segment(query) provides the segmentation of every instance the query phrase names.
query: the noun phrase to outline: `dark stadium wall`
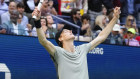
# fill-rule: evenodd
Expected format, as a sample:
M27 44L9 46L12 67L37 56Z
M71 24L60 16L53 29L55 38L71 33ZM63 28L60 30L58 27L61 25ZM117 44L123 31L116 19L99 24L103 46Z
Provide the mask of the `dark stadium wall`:
M39 43L37 38L35 37L14 36L10 35L6 35L0 34L0 79L57 79L56 71L53 63L51 59L50 60L50 56L48 53ZM93 50L89 52L87 56L88 60L89 78L92 79L140 79L140 48L136 47L121 46L101 44L98 46ZM87 42L81 42L75 41L75 44L76 46L82 44ZM56 45L56 43L54 39L47 39L49 40L54 44Z

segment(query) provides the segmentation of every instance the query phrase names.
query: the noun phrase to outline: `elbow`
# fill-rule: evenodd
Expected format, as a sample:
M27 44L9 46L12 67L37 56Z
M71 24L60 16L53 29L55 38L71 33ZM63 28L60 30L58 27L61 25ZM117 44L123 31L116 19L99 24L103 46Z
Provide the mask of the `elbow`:
M105 36L98 36L100 39L100 43L104 42L105 41L107 37Z

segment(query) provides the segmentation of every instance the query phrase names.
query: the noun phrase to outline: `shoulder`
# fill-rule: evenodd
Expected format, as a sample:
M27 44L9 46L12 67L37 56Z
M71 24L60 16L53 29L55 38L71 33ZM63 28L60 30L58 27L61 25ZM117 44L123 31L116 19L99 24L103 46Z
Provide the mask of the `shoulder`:
M10 16L9 12L7 10L7 12L2 14L1 17Z
M12 28L13 25L12 24L10 21L7 21L2 24L2 28Z
M7 21L2 24L4 25L11 25L13 24L9 21Z
M62 51L63 48L59 47L60 46L55 46L55 49L58 51Z
M85 44L82 44L78 46L75 47L81 47L90 46L92 44L88 43L83 43Z
M91 43L86 43L78 46L76 46L76 49L83 50L87 52L89 51L91 47Z

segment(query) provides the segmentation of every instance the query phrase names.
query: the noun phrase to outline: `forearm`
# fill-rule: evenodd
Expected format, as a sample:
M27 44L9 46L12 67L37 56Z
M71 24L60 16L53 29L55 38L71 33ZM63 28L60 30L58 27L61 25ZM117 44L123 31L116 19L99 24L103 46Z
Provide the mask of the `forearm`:
M120 8L118 7L117 6L114 10L114 17L113 18L109 23L99 34L94 40L89 43L91 43L91 47L90 50L94 49L94 48L105 40L108 36L112 30L117 21L119 17L120 12Z
M85 0L84 1L83 5L84 13L87 13L88 9L88 2L89 1Z
M45 34L42 29L43 28L36 28L38 38L40 43L43 44L44 44L45 41L46 43L46 38Z
M42 29L43 28L38 28L36 29L39 41L42 46L53 56L54 56L55 51L56 53L55 47L51 42L47 40L44 32Z

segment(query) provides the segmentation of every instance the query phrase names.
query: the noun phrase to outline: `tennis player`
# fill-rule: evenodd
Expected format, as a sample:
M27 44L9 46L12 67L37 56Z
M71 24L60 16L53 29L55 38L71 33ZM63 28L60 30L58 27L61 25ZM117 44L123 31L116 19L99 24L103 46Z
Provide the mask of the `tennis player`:
M37 16L37 19L35 19L35 23L38 37L40 43L49 53L52 56L57 67L57 70L59 79L89 79L88 71L87 60L87 53L91 50L92 50L98 45L104 41L108 36L112 30L114 25L117 21L119 17L120 12L120 8L118 7L117 6L114 10L114 14L113 18L110 22L99 34L95 39L88 43L77 46L74 46L74 41L75 37L70 29L66 26L56 34L55 39L57 43L60 46L54 46L50 41L46 39L44 32L41 27L39 19L40 15L40 11L36 8L32 14L33 17L33 15Z

